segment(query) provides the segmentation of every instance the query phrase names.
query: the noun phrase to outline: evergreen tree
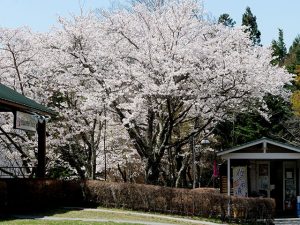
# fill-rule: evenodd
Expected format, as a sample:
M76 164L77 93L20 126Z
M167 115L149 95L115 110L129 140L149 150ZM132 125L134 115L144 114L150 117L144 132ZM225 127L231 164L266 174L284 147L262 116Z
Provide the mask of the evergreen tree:
M247 6L246 11L243 15L242 20L242 25L247 26L246 32L249 32L250 38L253 42L254 45L260 45L261 39L260 40L261 33L258 29L257 23L256 20L256 16L253 15L249 6L248 8Z
M295 79L291 88L293 92L291 99L292 108L296 116L296 120L299 120L300 112L300 35L298 35L294 40L290 48L289 47L289 52L286 58L285 62L285 66L288 71L296 75Z
M290 48L289 47L289 52L287 56L285 61L285 65L287 69L290 73L293 73L299 75L300 73L300 68L299 70L300 64L300 35L298 35L294 40Z
M214 132L222 148L229 148L238 145L264 137L268 137L272 139L277 139L280 141L285 141L281 139L284 133L285 136L287 132L284 124L292 115L290 104L278 96L270 95L270 94L265 96L265 100L268 108L268 112L266 112L270 118L267 119L258 113L257 111L241 113L238 113L234 115L232 120L225 120L219 123L216 127ZM263 106L259 110L264 111Z
M279 33L278 40L273 40L272 43L273 54L271 55L275 58L270 62L274 65L277 65L282 66L287 55L287 51L286 46L284 42L283 34L283 30L281 29L279 29Z
M224 13L222 14L221 14L218 20L219 25L220 24L223 24L224 26L233 27L235 27L233 26L237 23L228 15L230 14Z

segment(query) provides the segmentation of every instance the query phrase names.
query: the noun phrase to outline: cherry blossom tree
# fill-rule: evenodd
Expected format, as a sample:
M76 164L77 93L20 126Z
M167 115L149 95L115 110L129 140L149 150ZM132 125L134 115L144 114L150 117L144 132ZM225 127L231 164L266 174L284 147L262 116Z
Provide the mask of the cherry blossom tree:
M104 15L101 26L101 30L105 35L101 36L99 52L105 52L106 66L104 71L93 75L105 91L111 108L119 117L126 129L138 153L145 163L145 176L148 183L158 184L163 168L162 161L167 151L174 151L171 155L176 157L187 144L190 138L213 126L216 122L223 119L229 110L247 110L252 103L263 102L263 96L268 93L287 97L288 93L283 88L284 84L288 83L292 77L282 69L270 65L271 57L270 49L252 45L243 27L230 28L208 22L203 19L201 6L194 1L170 1L156 10L150 10L142 4L135 5L131 11L121 11ZM104 59L98 57L98 62Z
M52 167L70 167L74 173L78 175L81 179L87 178L96 179L97 174L101 174L103 178L105 171L118 171L118 165L122 167L126 161L120 153L131 149L124 140L129 140L125 130L120 128L120 123L116 124L114 117L109 108L105 90L99 83L94 74L98 74L103 69L96 69L106 65L99 58L101 54L99 46L99 40L103 34L99 33L99 22L94 15L90 15L75 17L70 20L62 18L59 19L60 26L48 33L39 36L39 43L42 43L39 53L39 57L40 73L45 81L43 83L44 95L48 96L48 104L59 112L59 116L53 120L49 127L50 132L53 136L49 140L49 147L54 150L57 160L53 161Z
M49 124L49 145L53 166L59 164L68 166L82 178L96 178L97 173L103 174L103 170L116 171L127 181L128 173L134 176L135 172L128 172L128 162L138 162L145 174L145 182L153 184L163 184L172 186L180 183L190 164L191 149L189 144L193 138L197 143L212 130L217 122L227 117L227 111L239 111L254 110L255 104L263 105L265 94L273 94L287 98L290 94L282 87L293 78L282 69L270 64L272 57L271 50L260 46L254 46L242 27L232 28L206 21L201 4L193 0L169 0L156 7L136 3L130 10L121 9L113 12L103 12L101 16L92 14L76 16L71 19L59 18L60 25L48 33L34 35L30 42L34 48L34 55L29 51L27 56L32 56L20 77L15 67L15 82L22 80L23 90L28 82L36 82L31 92L61 114ZM34 73L34 78L26 80Z
M47 80L47 87L55 98L55 106L61 113L61 117L53 127L62 140L55 140L62 156L69 155L67 159L82 177L95 175L95 157L101 146L101 136L103 121L108 119L123 125L133 145L144 165L146 182L156 184L161 181L168 183L171 177L175 183L183 168L175 168L187 166L185 152L190 152L188 144L192 137L204 135L203 131L213 128L216 122L225 118L229 110L248 110L253 103L263 103L265 94L270 93L287 97L288 93L282 87L292 78L284 70L270 65L271 50L258 46L253 46L243 27L230 28L204 21L202 6L195 1L186 0L182 1L168 1L157 8L150 8L143 4L135 4L131 10L121 10L116 12L104 13L99 19L92 14L75 17L71 20L61 19L61 26L44 37L44 67ZM105 107L109 114L103 116Z
M34 68L36 67L35 60L37 49L32 41L35 36L28 28L10 29L4 28L0 28L0 70L1 76L0 80L2 84L9 86L27 97L37 99L38 101L44 98L38 94L38 87L39 79L37 79ZM25 176L23 177L33 176L35 167L37 162L36 158L37 150L37 136L29 132L12 129L13 125L13 115L10 113L1 113L0 136L0 155L1 173L11 176ZM19 167L20 169L12 168L14 167Z

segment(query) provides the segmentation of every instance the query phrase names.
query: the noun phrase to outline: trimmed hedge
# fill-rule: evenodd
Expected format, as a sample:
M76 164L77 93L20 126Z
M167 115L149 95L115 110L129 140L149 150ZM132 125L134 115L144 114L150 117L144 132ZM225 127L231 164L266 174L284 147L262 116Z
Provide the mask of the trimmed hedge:
M246 198L230 197L220 194L215 189L182 189L140 184L117 183L98 181L71 181L49 180L23 179L8 179L0 181L0 211L31 210L64 206L98 206L122 208L147 211L170 213L182 215L191 215L205 217L211 217L225 219L228 214L228 204L230 204L230 217L238 221L247 222L253 222L258 219L262 219L266 221L272 220L276 202L272 199L262 198Z
M161 212L185 215L191 215L205 217L211 217L225 219L228 215L228 204L230 204L230 218L237 221L248 222L254 222L259 220L272 221L275 210L275 203L274 199L260 198L252 198L230 197L220 194L213 189L182 189L148 185L139 184L117 183L110 183L95 181L85 181L85 187L86 199L101 206L108 207L126 208L135 210L139 210Z

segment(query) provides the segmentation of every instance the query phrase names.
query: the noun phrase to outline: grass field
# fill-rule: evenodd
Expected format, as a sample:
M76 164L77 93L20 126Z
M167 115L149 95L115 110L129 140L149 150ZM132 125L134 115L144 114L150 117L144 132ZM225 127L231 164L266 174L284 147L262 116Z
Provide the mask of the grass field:
M79 209L62 209L50 210L46 212L27 215L13 215L8 218L1 220L0 224L15 225L25 225L29 224L36 225L56 225L60 224L65 225L73 224L75 225L98 224L112 225L119 224L117 225L140 224L150 223L173 224L177 224L188 225L195 224L202 225L200 218L182 217L170 215L155 214L149 213L143 213L126 210L120 210L99 208L97 209L87 209L83 210Z
M63 221L37 220L29 219L31 220L25 219L16 219L18 220L14 220L0 221L0 224L7 225L132 225L132 223L123 223L105 222L92 222L74 221ZM134 225L139 225L137 224L136 224Z

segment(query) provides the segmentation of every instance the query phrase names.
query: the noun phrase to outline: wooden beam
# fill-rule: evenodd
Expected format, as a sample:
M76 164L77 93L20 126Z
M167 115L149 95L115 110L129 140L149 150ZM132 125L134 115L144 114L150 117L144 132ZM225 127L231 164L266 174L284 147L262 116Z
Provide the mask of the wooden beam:
M45 160L46 152L46 124L45 119L42 123L38 122L37 130L38 136L38 159L37 174L37 178L44 178L45 176L45 170L46 158Z
M55 113L52 113L44 111L34 108L33 108L29 106L20 104L3 99L0 99L0 103L1 107L5 107L5 108L4 112L8 112L21 111L31 113L35 113L43 115L55 115Z
M266 153L267 151L267 143L264 139L263 146L263 153Z

